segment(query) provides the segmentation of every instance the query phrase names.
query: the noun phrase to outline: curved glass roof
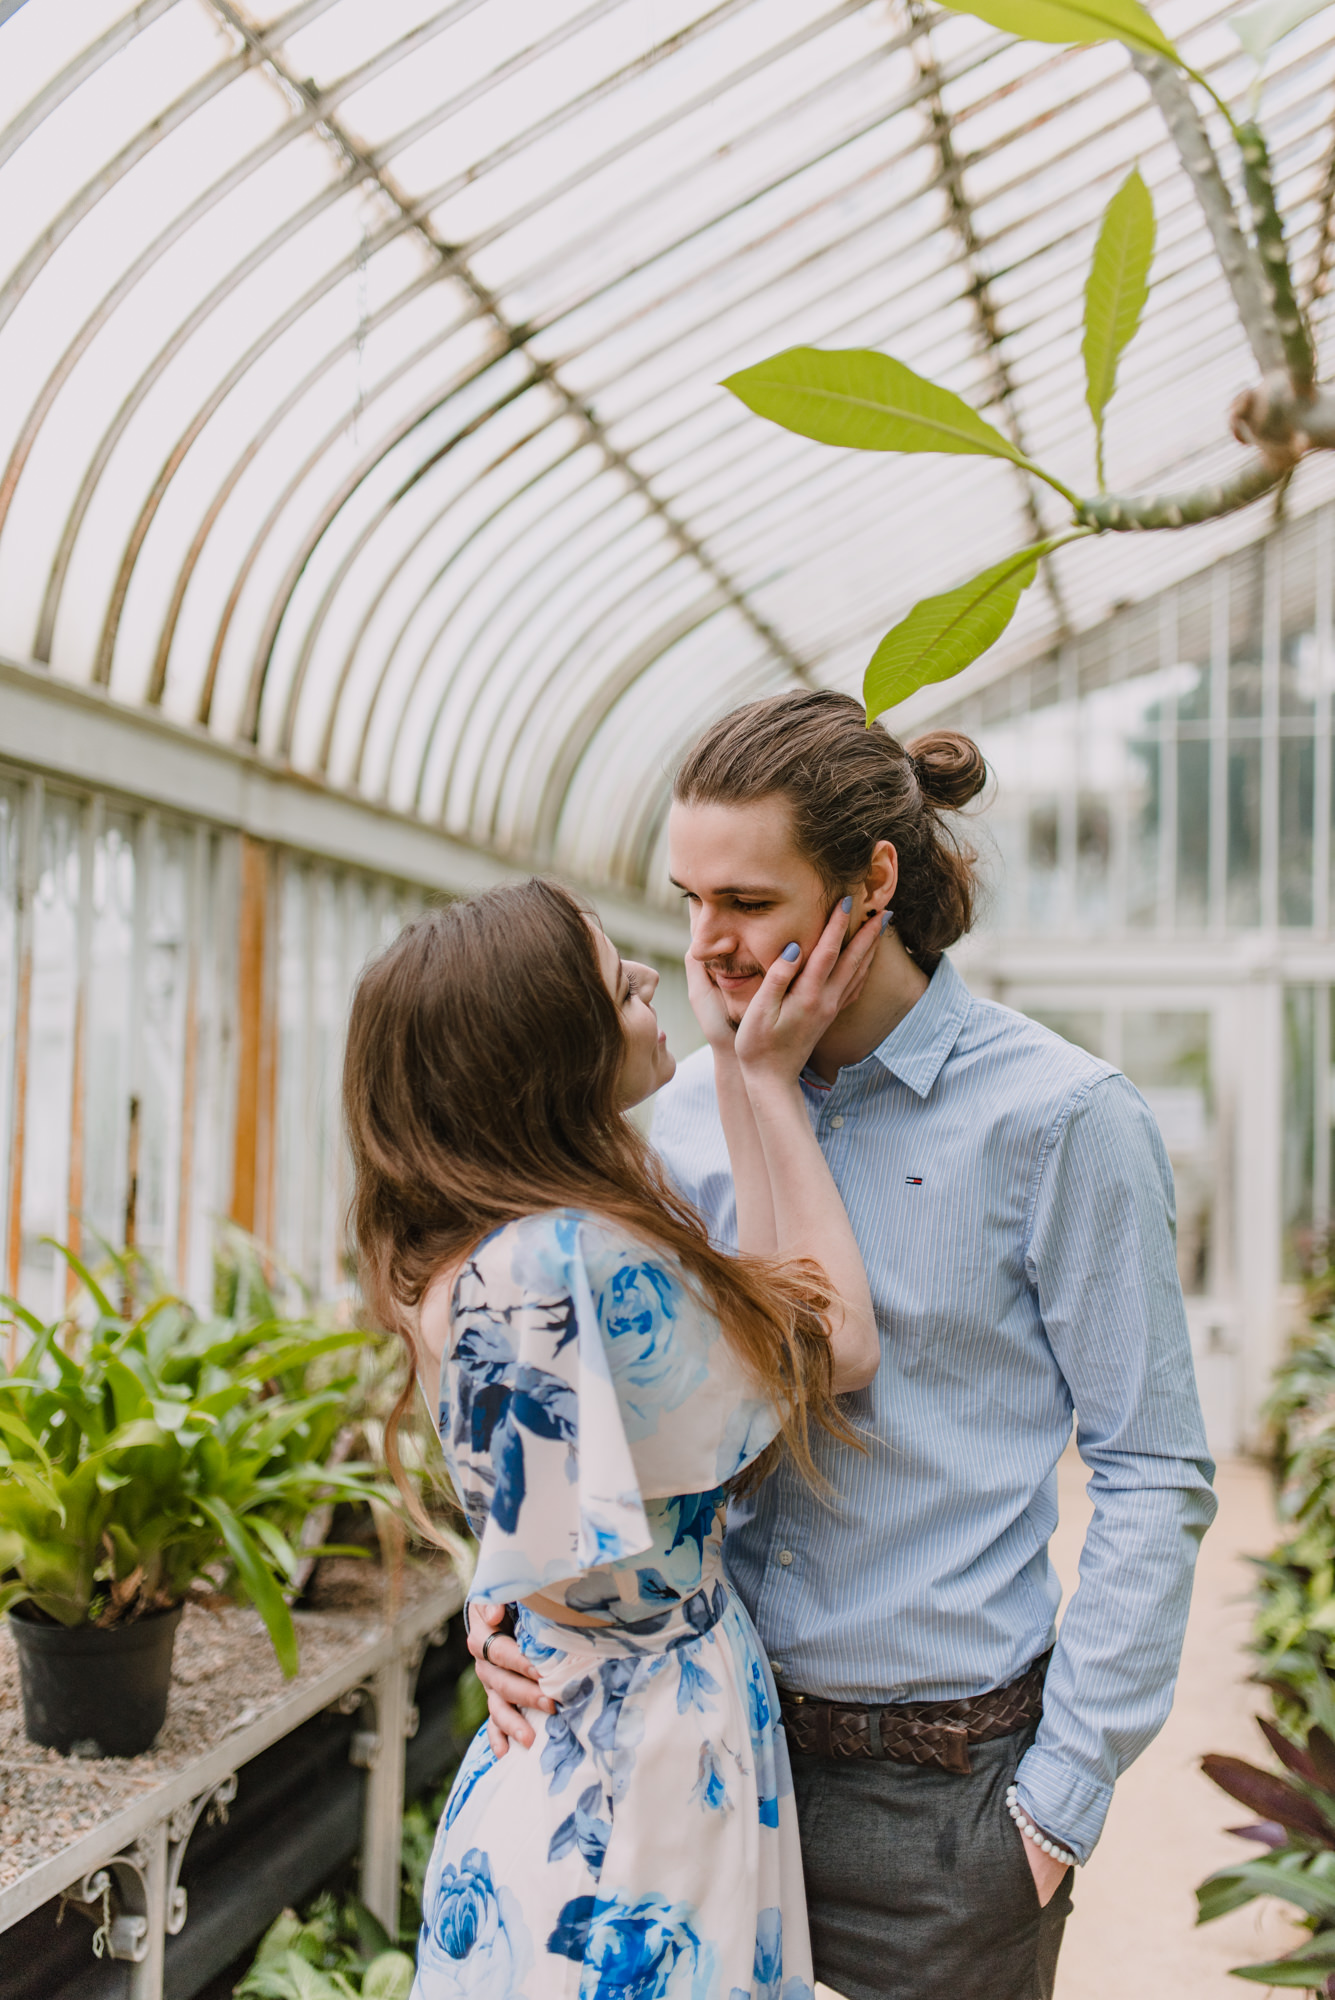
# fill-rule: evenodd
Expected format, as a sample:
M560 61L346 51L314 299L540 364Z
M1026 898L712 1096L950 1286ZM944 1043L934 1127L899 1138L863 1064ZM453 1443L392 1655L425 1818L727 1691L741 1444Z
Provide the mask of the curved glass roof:
M1134 158L1153 187L1160 229L1150 304L1110 416L1110 476L1119 488L1196 482L1233 461L1223 411L1253 371L1191 192L1123 49L1039 49L914 0L310 0L286 9L212 0L25 0L0 32L0 652L204 728L507 853L657 893L666 774L682 743L720 709L798 681L855 687L874 640L925 589L943 588L1028 538L1048 499L1005 464L836 453L763 424L716 386L727 372L792 343L879 346L972 399L1068 481L1093 485L1078 336L1085 269L1101 207ZM1303 286L1324 337L1333 199L1331 20L1321 15L1281 46L1264 105ZM1201 533L1110 540L1060 553L995 664L1095 621L1265 526L1258 509ZM1252 69L1205 0L1166 0L1161 22L1225 94L1241 95ZM1335 491L1324 463L1301 471L1291 507Z

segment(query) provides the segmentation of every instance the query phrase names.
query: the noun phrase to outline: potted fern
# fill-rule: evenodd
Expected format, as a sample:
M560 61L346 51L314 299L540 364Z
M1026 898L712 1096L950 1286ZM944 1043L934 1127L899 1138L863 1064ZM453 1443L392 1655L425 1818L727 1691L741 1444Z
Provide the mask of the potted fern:
M303 1525L332 1501L388 1497L373 1467L336 1460L353 1374L330 1374L323 1357L351 1351L364 1336L296 1321L203 1321L177 1298L161 1296L132 1318L121 1314L88 1270L66 1251L89 1303L82 1327L68 1316L45 1325L12 1299L6 1308L33 1336L13 1370L0 1370L0 1598L18 1650L27 1734L64 1752L126 1756L148 1749L165 1717L175 1631L187 1601L223 1595L255 1606L286 1676L298 1671L297 1637L287 1600L313 1550L301 1545Z

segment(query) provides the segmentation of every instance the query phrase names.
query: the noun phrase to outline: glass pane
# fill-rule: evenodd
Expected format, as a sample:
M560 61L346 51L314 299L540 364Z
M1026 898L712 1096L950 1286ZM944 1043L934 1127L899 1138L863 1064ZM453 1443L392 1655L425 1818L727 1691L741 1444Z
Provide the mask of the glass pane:
M277 969L277 1123L272 1232L273 1247L287 1274L302 1273L307 1172L313 1164L307 1141L310 962L311 874L295 861L288 861L283 870L279 899L279 926Z
M1024 1010L1035 1020L1066 1040L1101 1058L1104 1046L1104 1017L1101 1012L1073 1009L1058 1009L1029 1007Z
M1282 738L1279 747L1279 920L1282 925L1308 926L1312 923L1313 865L1314 745L1309 737Z
M188 833L179 826L151 822L146 831L147 900L140 1056L140 1107L139 1180L136 1226L136 1243L174 1278L177 1247L188 964Z
M1214 1222L1218 1176L1210 1051L1210 1015L1203 1011L1172 1010L1128 1011L1122 1017L1122 1069L1144 1096L1158 1124L1172 1164L1176 1188L1178 1268L1183 1290L1189 1296L1205 1294L1213 1288Z
M1284 993L1284 1096L1281 1138L1282 1152L1283 1266L1286 1281L1300 1280L1308 1266L1314 1249L1314 1112L1316 1097L1315 1050L1315 1009L1318 990L1310 986L1288 986ZM1330 1005L1324 988L1320 991L1323 1004Z
M1260 740L1233 740L1229 743L1227 755L1228 805L1227 872L1227 920L1230 926L1255 927L1260 921L1260 894L1262 751Z
M39 1317L52 1317L62 1309L66 1294L66 1267L42 1237L65 1242L69 1237L70 1150L79 990L79 921L82 807L72 799L49 793L43 804L32 912L32 963L28 1029L28 1067L22 1167L22 1240L19 1296Z
M85 1099L85 1152L83 1210L89 1227L116 1249L125 1239L131 1096L133 1092L134 1024L133 968L136 877L136 829L128 815L107 814L94 840L90 930L90 1004L87 1037L88 1060ZM90 1243L89 1252L96 1259L101 1253Z
M1203 928L1208 921L1210 869L1210 782L1211 748L1208 740L1180 741L1177 748L1177 836L1175 913L1178 926Z
M12 1126L15 1023L18 988L18 910L20 874L20 831L23 793L17 785L0 782L0 1139L0 1244L7 1244L9 1217L9 1179L13 1140ZM14 1282L7 1253L0 1265L7 1288Z

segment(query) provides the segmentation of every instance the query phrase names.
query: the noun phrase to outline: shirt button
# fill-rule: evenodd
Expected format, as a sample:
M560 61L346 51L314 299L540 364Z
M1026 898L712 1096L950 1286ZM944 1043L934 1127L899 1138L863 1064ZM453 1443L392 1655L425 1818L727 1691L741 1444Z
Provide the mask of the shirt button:
M792 1564L793 1559L793 1555L791 1551L787 1549L783 1549L779 1553L778 1559L780 1564L786 1567Z
M835 1114L830 1118L829 1123L832 1128L837 1129L842 1128L845 1121L843 1115L839 1114Z
M782 1671L782 1664L776 1660L772 1660L769 1662L772 1672L777 1676L781 1675Z

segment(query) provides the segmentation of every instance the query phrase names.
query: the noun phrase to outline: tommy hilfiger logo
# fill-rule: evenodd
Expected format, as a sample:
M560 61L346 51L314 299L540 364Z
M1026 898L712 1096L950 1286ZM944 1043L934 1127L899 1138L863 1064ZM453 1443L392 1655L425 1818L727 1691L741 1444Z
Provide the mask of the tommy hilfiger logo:
M914 1176L906 1176L906 1185L913 1186L919 1186L923 1185L923 1181L922 1177Z

